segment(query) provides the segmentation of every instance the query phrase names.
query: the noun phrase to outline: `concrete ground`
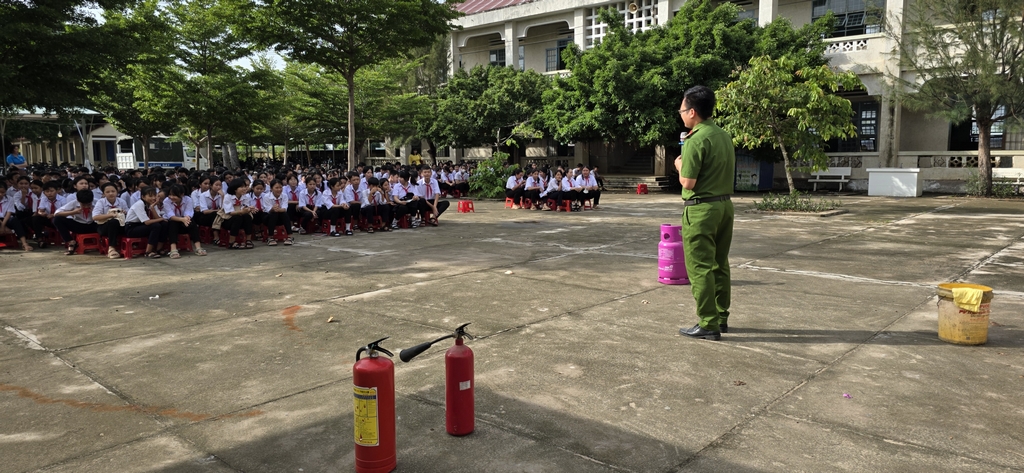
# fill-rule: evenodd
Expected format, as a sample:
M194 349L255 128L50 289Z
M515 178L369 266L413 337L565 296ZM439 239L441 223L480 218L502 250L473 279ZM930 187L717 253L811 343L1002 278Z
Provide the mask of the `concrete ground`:
M753 197L740 198L732 253L734 300L731 330L719 343L679 337L678 329L696 323L688 286L664 286L655 281L659 223L678 222L681 204L674 195L607 195L602 210L571 214L504 210L501 203L477 201L475 214L446 213L440 227L340 238L300 235L298 245L242 251L212 250L206 258L112 261L93 255L66 257L55 251L1 251L0 338L0 469L4 472L341 472L353 470L352 364L357 347L385 335L395 353L469 321L476 358L476 433L459 439L444 433L444 342L414 361L396 365L399 472L954 471L1024 471L1024 205L1018 202L932 197L905 200L843 196L849 214L826 218L748 214ZM938 341L935 284L959 279L996 288L987 345L958 346Z

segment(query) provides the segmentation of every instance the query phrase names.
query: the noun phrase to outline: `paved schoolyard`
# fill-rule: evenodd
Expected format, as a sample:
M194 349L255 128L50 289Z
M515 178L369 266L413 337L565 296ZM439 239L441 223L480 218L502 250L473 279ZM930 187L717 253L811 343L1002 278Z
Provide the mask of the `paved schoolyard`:
M504 210L501 203L478 201L473 214L446 213L440 227L340 238L300 236L300 245L242 251L212 250L207 258L113 261L91 255L64 257L56 251L0 252L0 326L0 472L341 472L353 470L352 365L357 347L388 334L393 351L436 337L464 321L475 336L477 432L459 439L444 433L443 354L447 341L408 364L397 364L398 465L401 472L948 471L1023 471L1024 463L1024 203L939 197L900 200L852 196L842 197L849 214L826 218L745 214L754 197L739 198L733 253L734 303L730 332L719 342L685 340L676 331L695 322L689 288L656 283L658 224L678 221L681 203L672 195L607 195L602 210L571 214ZM938 340L934 284L957 279L995 287L988 345L978 347L953 346Z

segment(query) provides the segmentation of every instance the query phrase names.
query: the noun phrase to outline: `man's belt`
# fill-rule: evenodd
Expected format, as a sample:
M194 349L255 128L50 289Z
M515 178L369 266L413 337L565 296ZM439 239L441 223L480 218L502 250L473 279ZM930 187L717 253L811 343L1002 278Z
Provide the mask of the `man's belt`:
M703 203L707 203L720 201L727 200L731 200L731 195L723 195L721 196L717 196L705 198L697 198L689 200L685 200L683 203L684 207L696 205Z

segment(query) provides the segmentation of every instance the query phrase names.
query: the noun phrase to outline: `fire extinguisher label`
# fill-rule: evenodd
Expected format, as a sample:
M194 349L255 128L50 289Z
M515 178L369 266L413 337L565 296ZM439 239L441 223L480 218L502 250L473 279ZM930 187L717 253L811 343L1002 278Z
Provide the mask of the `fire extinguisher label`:
M459 383L459 390L461 391L463 390L467 390L471 388L472 384L471 380L467 380Z
M379 434L377 400L377 389L354 386L354 414L355 444L363 446L379 446Z

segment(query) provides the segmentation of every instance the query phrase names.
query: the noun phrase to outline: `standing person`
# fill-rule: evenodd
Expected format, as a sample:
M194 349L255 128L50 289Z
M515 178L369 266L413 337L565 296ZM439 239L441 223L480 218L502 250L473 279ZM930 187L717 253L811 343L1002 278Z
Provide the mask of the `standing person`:
M679 112L685 126L691 130L684 141L681 156L676 159L675 166L678 171L684 205L682 220L682 235L686 265L699 323L691 328L680 328L680 334L702 339L720 340L722 333L728 331L727 323L729 315L731 287L728 257L733 233L734 209L731 199L735 170L734 146L730 135L712 122L711 118L715 105L714 91L704 86L696 86L686 91Z

